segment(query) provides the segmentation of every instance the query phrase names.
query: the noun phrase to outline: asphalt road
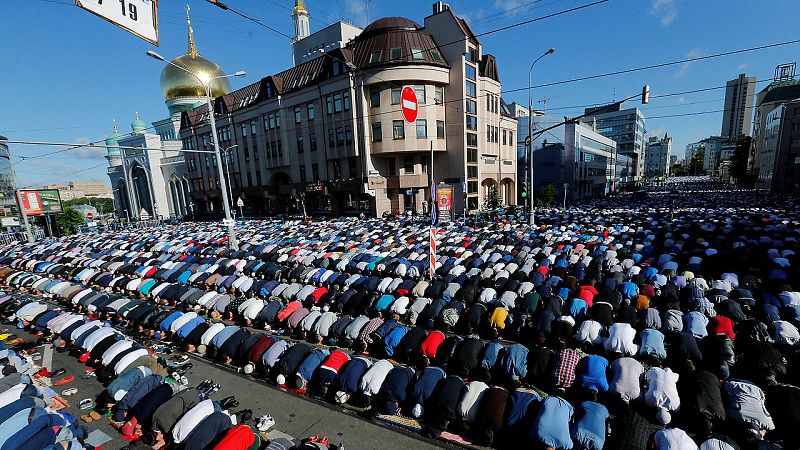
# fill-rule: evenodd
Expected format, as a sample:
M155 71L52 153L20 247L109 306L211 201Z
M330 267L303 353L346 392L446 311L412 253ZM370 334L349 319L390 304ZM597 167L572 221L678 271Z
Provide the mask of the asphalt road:
M210 398L217 400L234 395L241 405L233 411L250 408L255 419L268 412L276 419L275 431L270 433L271 438L288 435L297 440L313 435L328 436L332 444L343 442L347 450L376 449L388 450L429 449L447 446L444 442L428 440L395 428L380 425L364 420L351 411L311 399L295 395L213 364L197 357L192 357L193 367L186 373L190 385L196 385L208 377L223 387ZM86 398L94 398L105 388L95 379L82 379L86 367L68 354L53 352L53 368L66 368L67 374L75 376L75 380L69 384L53 388L59 393L70 387L78 388L78 393L65 399L70 402L70 407L65 410L76 418L86 413L78 408L79 400ZM104 447L109 450L117 450L128 444L110 425L106 418L86 425L89 430L99 429L114 439ZM37 339L4 324L0 328L30 340Z

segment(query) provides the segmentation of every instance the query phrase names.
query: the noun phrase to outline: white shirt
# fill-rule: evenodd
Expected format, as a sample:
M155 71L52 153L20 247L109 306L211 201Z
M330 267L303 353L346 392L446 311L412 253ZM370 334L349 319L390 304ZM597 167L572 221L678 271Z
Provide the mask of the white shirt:
M363 375L359 383L359 387L362 393L369 395L376 395L379 391L388 373L394 366L389 360L379 360L372 365Z
M582 322L575 336L576 341L584 343L599 344L603 342L603 337L601 336L602 326L599 322L592 320L587 320Z
M22 393L26 386L24 383L20 383L0 393L0 408L1 408L19 399Z
M476 420L479 407L482 399L489 387L486 383L479 381L472 381L467 383L462 397L459 402L457 412L467 423L471 423Z
M677 382L680 377L669 368L664 369L653 367L646 372L646 379L648 386L645 396L645 402L648 406L665 409L669 411L677 410L680 406L680 400L677 389Z
M225 328L225 323L218 323L213 324L205 331L201 337L200 341L202 345L208 345L215 335Z
M115 366L114 371L117 375L121 373L125 370L137 359L148 354L148 350L141 348L127 354L121 358Z
M173 439L176 444L181 443L194 429L201 421L213 413L215 410L214 402L210 398L199 403L184 414L174 426L172 432Z
M698 450L698 448L694 441L689 437L685 431L677 428L668 428L657 431L654 437L655 448L658 450Z
M97 330L91 333L83 342L83 346L85 350L90 351L103 339L116 333L116 329L109 327L102 327Z
M102 366L106 366L118 355L124 351L127 350L133 346L134 342L128 339L124 339L117 342L111 345L102 356L101 362Z
M606 351L621 353L628 356L635 355L638 351L638 345L634 344L634 340L636 333L630 324L626 323L614 323L609 330L609 336L604 345Z
M170 326L170 332L174 332L190 321L198 316L197 312L192 311L182 315L172 322Z
M628 401L636 399L641 395L641 377L644 372L643 366L635 359L628 357L624 357L613 361L610 365L611 371L611 380L609 384L609 390L618 393L624 401Z

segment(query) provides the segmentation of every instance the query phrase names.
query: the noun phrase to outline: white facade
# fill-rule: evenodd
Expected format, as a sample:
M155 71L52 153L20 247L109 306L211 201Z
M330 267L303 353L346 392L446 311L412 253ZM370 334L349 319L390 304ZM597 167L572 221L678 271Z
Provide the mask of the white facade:
M663 139L659 139L656 137L651 137L648 142L645 152L645 177L651 179L659 177L668 177L670 173L670 161L672 156L672 138L665 135Z

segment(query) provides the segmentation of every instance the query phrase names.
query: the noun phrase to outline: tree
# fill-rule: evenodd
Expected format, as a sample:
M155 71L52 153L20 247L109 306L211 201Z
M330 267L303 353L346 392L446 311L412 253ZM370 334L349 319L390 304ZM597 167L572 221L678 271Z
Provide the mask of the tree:
M98 212L102 210L103 213L112 212L115 210L113 200L108 198L76 198L68 200L62 202L63 206L68 207L79 205L87 205L95 207L98 211Z
M487 195L485 201L484 205L485 209L494 209L500 207L500 199L497 190L496 186L493 185L489 187Z
M747 168L749 155L752 142L752 138L748 136L744 136L738 139L734 153L731 158L730 175L739 185L746 184L748 180Z
M691 175L704 175L704 170L703 166L704 164L704 155L701 153L695 153L688 164L688 173Z
M75 209L70 207L65 207L63 213L56 217L56 223L61 229L63 235L72 234L76 232L77 227L85 223L84 217L82 213Z
M535 203L537 207L549 207L555 205L556 191L555 187L552 183L548 183L543 185L536 195L535 199Z

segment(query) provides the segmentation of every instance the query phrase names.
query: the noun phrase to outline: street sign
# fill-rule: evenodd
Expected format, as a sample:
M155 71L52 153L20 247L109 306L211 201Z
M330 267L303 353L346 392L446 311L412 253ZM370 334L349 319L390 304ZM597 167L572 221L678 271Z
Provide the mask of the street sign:
M158 28L158 0L76 0L76 5L108 21L157 46L159 45Z
M417 97L415 92L411 87L407 86L402 89L401 96L401 108L405 121L410 124L415 124L417 118L419 106Z
M237 207L241 207L240 208L244 206L244 203L240 196L237 201Z
M90 212L89 211L86 215L86 220L90 222L93 221L93 214Z
M232 225L235 223L234 220L230 219L223 219L222 224L227 227Z
M151 216L150 215L143 207L140 212L139 217L142 220L150 220Z

